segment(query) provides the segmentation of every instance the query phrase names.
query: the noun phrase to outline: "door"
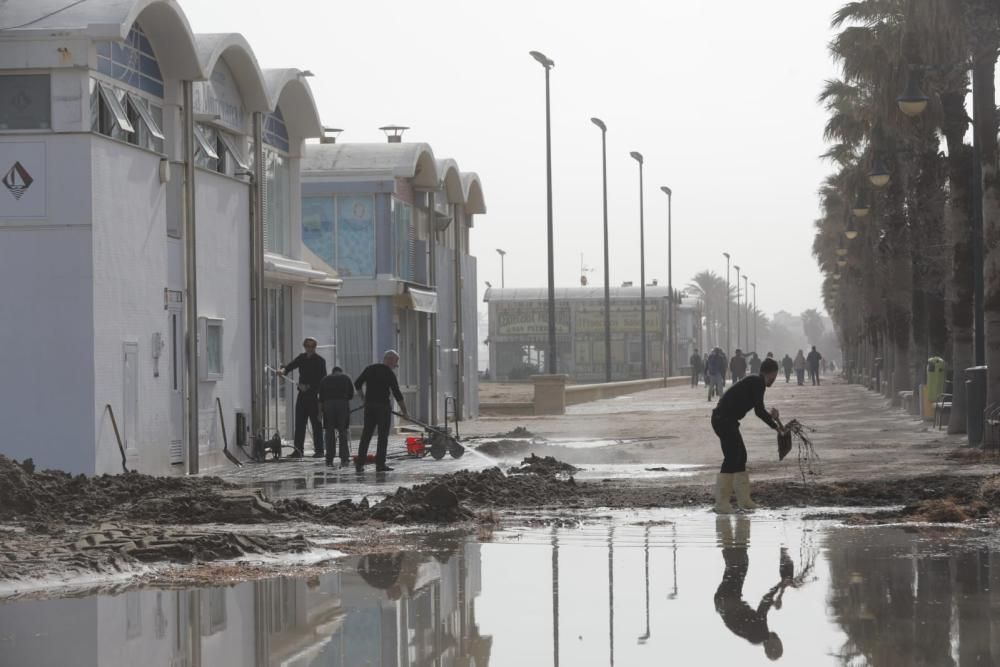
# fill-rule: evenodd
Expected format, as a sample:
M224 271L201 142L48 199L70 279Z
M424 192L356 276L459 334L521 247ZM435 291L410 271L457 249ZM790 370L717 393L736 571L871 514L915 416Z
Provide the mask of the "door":
M135 450L137 446L138 426L138 342L124 342L123 390L123 409L122 420L124 445L127 450Z
M169 371L170 393L168 414L169 418L168 436L169 440L169 460L172 465L183 465L185 450L184 444L185 434L184 394L185 351L184 340L183 311L178 307L169 309L167 326L168 336Z
M265 386L265 426L268 437L276 433L280 434L283 439L291 435L293 427L289 405L294 395L288 382L278 376L274 371L290 361L292 348L290 343L291 321L291 288L277 286L265 288L265 364L271 369L266 371Z

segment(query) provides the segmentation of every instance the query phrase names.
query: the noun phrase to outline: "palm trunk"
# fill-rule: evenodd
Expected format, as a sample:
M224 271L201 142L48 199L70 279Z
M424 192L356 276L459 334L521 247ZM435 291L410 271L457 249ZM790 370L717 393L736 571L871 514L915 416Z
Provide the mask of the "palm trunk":
M973 307L974 277L972 267L971 228L973 161L973 149L963 141L968 125L964 91L943 94L941 98L945 119L942 128L948 143L948 158L950 199L946 217L947 241L951 249L950 276L947 287L948 299L948 316L953 341L950 367L953 372L953 397L948 432L952 434L966 433L967 423L967 406L964 376L964 370L974 364L973 333Z
M886 298L886 309L888 324L888 332L893 354L892 376L889 396L895 405L899 392L913 389L910 361L910 346L912 331L912 321L913 265L910 234L907 226L903 205L904 189L900 179L893 179L889 185L885 212L887 223L886 238L887 246L883 255L889 271Z
M980 158L983 226L983 252L986 361L988 368L987 404L1000 400L1000 174L997 167L998 148L997 139L997 122L995 104L995 73L997 41L995 37L990 46L981 45L974 57L973 70L973 82L975 93L976 140Z

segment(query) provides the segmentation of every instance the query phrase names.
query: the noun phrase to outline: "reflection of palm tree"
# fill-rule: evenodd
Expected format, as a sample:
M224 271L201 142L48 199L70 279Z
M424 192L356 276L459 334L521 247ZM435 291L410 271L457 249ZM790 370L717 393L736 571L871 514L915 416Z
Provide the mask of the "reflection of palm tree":
M777 634L768 629L767 614L774 604L775 596L785 587L781 582L770 590L761 600L755 610L743 600L743 587L749 567L747 548L749 540L750 520L744 516L737 516L735 532L728 516L718 516L717 521L717 533L725 564L723 577L714 597L716 609L728 629L736 635L755 645L763 645L765 653L769 659L776 660L783 655L783 645Z

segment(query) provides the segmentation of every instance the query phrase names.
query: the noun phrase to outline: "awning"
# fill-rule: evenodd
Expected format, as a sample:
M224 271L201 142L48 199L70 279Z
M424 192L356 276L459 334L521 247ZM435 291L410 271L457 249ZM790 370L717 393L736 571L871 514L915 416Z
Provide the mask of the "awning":
M315 270L309 263L288 258L283 256L265 252L264 259L264 269L266 277L285 282L292 282L303 283L311 281L321 281L331 278L326 272Z
M419 289L406 285L404 293L396 297L396 303L401 307L410 309L418 312L433 313L437 313L437 293L432 291Z

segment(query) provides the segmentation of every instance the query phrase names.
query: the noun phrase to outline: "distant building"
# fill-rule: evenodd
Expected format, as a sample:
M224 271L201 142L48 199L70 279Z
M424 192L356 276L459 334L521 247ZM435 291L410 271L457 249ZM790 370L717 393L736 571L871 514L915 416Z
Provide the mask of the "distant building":
M522 288L500 289L490 287L483 298L488 305L490 374L496 380L526 379L528 375L545 371L545 352L548 347L548 290L544 288ZM605 381L604 288L596 287L557 288L555 292L556 310L557 370L577 381ZM638 379L642 376L640 287L615 287L610 290L612 380ZM662 286L646 286L647 369L649 377L663 376L667 351L668 289ZM675 372L682 372L700 339L701 317L697 302L683 299L675 308Z
M478 415L478 351L476 258L470 255L469 239L476 217L486 212L482 186L476 173L460 171L454 159L436 159L430 146L424 143L392 142L388 143L328 143L307 145L302 167L303 239L311 262L339 275L343 281L337 308L337 362L353 377L391 348L400 351L399 381L410 412L420 419L437 423L443 419L446 401L463 419Z

